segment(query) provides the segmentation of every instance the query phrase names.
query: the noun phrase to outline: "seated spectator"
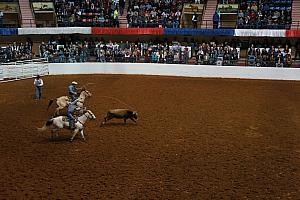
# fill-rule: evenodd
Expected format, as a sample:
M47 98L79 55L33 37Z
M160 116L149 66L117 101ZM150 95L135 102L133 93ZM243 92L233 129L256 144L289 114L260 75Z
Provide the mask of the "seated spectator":
M292 63L291 50L287 45L285 48L281 48L281 46L275 47L276 46L272 46L269 48L260 48L256 47L252 44L250 48L248 50L248 63L250 58L251 60L250 66L251 65L255 66L270 67L290 67Z
M216 44L215 42L211 42L209 43L205 43L199 44L199 46L197 49L198 52L196 52L198 65L199 64L207 64L214 65L216 64L218 59L222 58L223 62L223 65L234 65L237 63L239 56L237 49L229 44L230 43L224 43Z
M0 63L3 62L9 62L23 60L28 60L33 58L34 56L32 52L32 43L29 41L24 42L26 43L19 43L15 42L6 46L2 46L0 49Z

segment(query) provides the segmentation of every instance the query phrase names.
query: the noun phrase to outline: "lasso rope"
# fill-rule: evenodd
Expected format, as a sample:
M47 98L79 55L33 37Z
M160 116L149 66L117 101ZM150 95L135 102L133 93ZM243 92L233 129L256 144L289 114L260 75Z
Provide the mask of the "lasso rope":
M102 97L108 98L118 101L119 103L123 103L121 104L125 105L130 108L134 110L136 110L131 106L129 105L117 98L108 96L99 96Z
M118 101L120 103L121 103L126 106L134 110L137 110L135 109L131 106L117 98L108 96L99 96L102 97L112 99ZM90 83L90 82L85 84L81 87L84 88L89 85L93 85L96 83Z

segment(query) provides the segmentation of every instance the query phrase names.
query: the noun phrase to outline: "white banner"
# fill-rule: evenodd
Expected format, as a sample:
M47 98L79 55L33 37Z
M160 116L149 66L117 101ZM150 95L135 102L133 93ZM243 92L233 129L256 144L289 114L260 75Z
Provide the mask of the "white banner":
M92 34L92 30L91 27L48 27L44 28L18 28L18 35L30 35L51 34Z
M261 29L235 29L235 36L248 37L286 37L286 30L279 30Z

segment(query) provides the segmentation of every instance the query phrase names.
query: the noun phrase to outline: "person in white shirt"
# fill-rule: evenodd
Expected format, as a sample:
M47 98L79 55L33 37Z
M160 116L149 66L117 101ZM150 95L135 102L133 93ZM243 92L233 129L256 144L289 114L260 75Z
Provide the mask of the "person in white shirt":
M4 15L3 11L0 10L0 28L3 27L3 19Z
M42 97L42 93L43 81L38 74L34 81L34 83L36 90L36 100L40 100Z
M198 17L196 13L194 13L192 17L193 28L197 28L198 18L197 20Z

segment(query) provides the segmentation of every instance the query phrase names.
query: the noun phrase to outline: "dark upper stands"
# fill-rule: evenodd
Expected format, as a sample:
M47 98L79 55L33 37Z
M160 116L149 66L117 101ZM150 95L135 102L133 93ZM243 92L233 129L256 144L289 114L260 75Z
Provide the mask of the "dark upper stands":
M54 0L57 18L57 22L59 26L88 26L111 27L118 27L119 7L121 4L118 2L125 2L122 0L112 0L114 1L100 0Z
M150 0L146 1L140 0L131 0L129 3L127 18L129 27L155 27L180 28L180 22L182 14L183 5L186 3L196 3L200 4L206 2L203 0L172 0L174 1L166 0L157 1L155 0Z
M289 29L292 22L291 16L292 6L292 0L248 0L246 1L241 1L240 6L240 10L238 14L238 22L237 28L266 29Z
M35 0L30 0L33 2L41 2L48 1L53 2L55 8L56 18L56 23L60 26L68 27L77 26L117 27L119 27L119 17L124 14L125 17L127 13L128 27L156 27L181 28L180 24L193 24L190 18L182 18L183 13L182 12L184 4L206 4L205 0L146 0L127 0L128 2L121 0ZM219 0L220 4L239 4L239 11L237 15L237 22L232 24L238 28L253 29L289 29L292 21L291 16L292 4L292 0ZM9 23L4 23L7 19L8 14L4 12L4 16L0 18L0 27L10 27ZM5 2L17 2L14 0L5 0ZM188 20L190 22L183 22L183 20ZM40 17L35 20L39 21ZM47 24L43 26L49 26Z

